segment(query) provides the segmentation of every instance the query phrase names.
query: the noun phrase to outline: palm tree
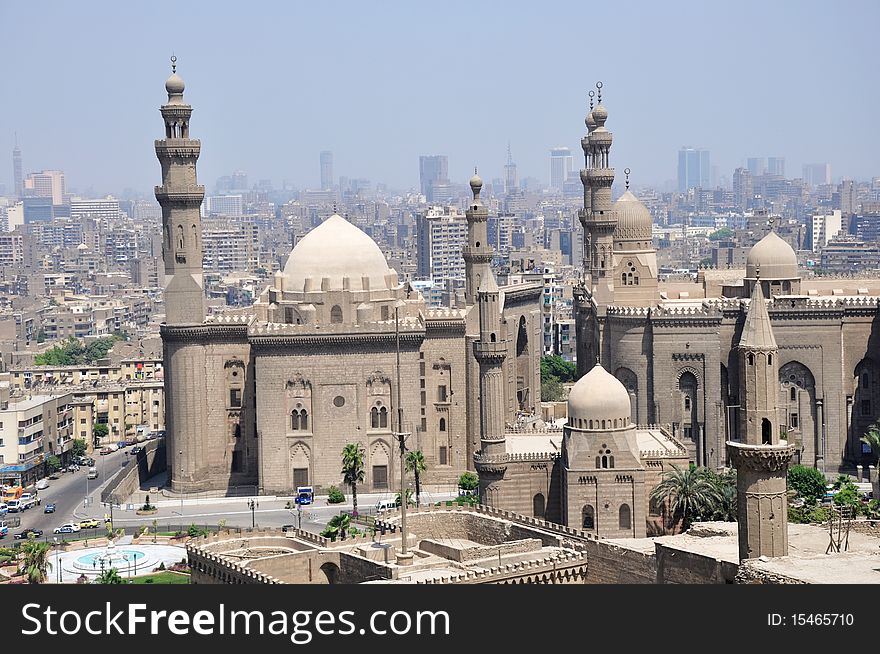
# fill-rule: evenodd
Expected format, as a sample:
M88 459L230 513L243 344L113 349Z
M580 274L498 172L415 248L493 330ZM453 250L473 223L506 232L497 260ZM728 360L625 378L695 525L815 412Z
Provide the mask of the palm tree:
M328 522L326 528L319 534L323 537L333 540L338 536L345 539L347 533L351 526L351 516L345 512L332 517Z
M47 577L47 572L52 569L52 565L49 561L49 544L46 542L40 542L30 537L27 542L22 545L23 561L24 573L29 583L34 584L44 583Z
M364 482L365 476L364 460L365 458L365 451L362 445L358 443L350 443L345 446L342 452L342 472L345 484L350 485L352 492L353 509L352 515L357 517L357 484Z
M126 582L119 574L116 568L111 568L104 571L96 578L95 583L100 584L125 584Z
M859 439L864 443L870 446L875 457L875 464L880 464L880 422L874 422L868 429L866 433Z
M427 468L422 450L414 450L407 453L405 462L407 471L411 471L414 475L415 484L416 506L420 505L420 475L426 472Z
M691 465L684 471L673 465L672 470L664 474L663 480L651 493L650 498L659 503L664 503L671 511L674 524L681 520L683 529L687 529L695 518L705 515L711 515L722 502L722 498L717 486L712 481L705 470Z

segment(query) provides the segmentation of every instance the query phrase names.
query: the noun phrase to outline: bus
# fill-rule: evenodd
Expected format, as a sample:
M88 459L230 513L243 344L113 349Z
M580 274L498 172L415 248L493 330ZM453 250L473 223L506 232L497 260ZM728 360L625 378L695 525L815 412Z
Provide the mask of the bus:
M295 504L300 505L309 505L313 503L314 497L313 487L309 486L304 486L296 488Z

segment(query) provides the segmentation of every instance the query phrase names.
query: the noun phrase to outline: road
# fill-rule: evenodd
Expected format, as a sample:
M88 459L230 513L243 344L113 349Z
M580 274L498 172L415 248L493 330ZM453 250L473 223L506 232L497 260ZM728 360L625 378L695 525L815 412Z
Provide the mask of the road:
M123 463L133 458L128 453L129 449L124 449L105 456L94 455L99 476L97 480L87 480L88 467L80 467L78 472L59 473L59 480L49 480L49 488L37 492L42 504L21 513L9 514L10 518L20 517L21 527L10 528L10 534L0 541L4 545L13 542L13 534L27 528L41 529L44 536L51 540L54 528L71 521L80 521L74 515L90 510L89 515L100 518L104 515L100 505L100 490L121 467ZM44 509L47 503L56 503L56 513L45 514ZM93 504L87 510L84 506L84 501L87 496L91 497Z

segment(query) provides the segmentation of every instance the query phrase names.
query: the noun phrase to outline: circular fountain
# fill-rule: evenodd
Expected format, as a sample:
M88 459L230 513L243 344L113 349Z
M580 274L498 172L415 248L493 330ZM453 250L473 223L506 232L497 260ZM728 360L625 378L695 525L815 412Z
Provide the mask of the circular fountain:
M99 576L102 572L115 568L121 577L125 578L150 574L161 564L168 567L186 558L185 548L179 546L159 544L146 544L117 546L114 541L110 541L105 547L92 547L68 552L54 551L49 560L53 567L48 576L48 581L59 582L59 576L56 565L61 567L60 582L65 583L74 583L82 575L91 578Z

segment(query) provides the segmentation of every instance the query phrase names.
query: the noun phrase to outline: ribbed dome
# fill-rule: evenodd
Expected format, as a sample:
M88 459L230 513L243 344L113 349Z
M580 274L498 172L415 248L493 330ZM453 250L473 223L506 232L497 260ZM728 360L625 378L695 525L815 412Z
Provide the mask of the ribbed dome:
M322 278L328 278L327 290L340 290L344 289L343 278L349 278L347 288L353 291L390 289L387 277L392 274L396 281L396 273L391 269L378 245L364 232L337 214L334 214L300 240L290 253L283 272L286 278L285 289L292 291L303 291L307 279L312 278L311 290L322 290ZM364 288L362 277L369 278L368 289Z
M650 241L652 237L652 217L647 207L637 199L631 191L627 190L612 206L617 223L614 233L614 240L629 240Z
M185 85L183 79L175 72L166 80L165 85L166 90L169 95L178 95L183 93L185 89Z
M796 254L790 245L779 236L772 230L751 248L747 257L746 278L755 279L758 267L761 280L791 280L799 278Z
M601 429L603 419L610 430L614 420L618 420L617 425L626 426L630 423L631 405L629 393L620 381L597 363L589 372L579 379L569 393L568 408L569 424L574 425L576 420L592 421L593 429Z

